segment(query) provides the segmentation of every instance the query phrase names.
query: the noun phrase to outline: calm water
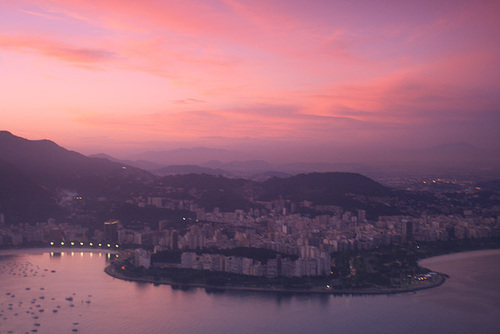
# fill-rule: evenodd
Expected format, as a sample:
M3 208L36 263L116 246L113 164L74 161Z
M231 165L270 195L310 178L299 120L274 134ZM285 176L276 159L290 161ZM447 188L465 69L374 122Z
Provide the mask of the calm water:
M296 296L260 293L239 292L207 293L204 289L176 290L170 287L122 281L108 276L103 272L108 255L104 253L67 252L55 257L48 253L29 251L30 254L14 254L0 253L0 333L31 333L35 330L39 333L242 333L473 333L500 333L500 250L494 250L441 256L423 261L423 265L437 271L448 273L451 277L443 286L417 293L387 296L337 297L326 295Z

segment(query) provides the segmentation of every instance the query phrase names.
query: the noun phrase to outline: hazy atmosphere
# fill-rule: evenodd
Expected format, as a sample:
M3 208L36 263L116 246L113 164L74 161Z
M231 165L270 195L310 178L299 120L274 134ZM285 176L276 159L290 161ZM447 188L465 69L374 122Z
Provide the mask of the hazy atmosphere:
M166 333L247 334L360 333L500 333L500 23L500 0L0 0L0 333Z
M500 97L498 90L500 75L500 3L496 1L214 1L134 1L19 0L0 2L0 103L2 128L29 139L51 139L66 148L87 154L106 153L123 159L144 151L202 147L244 152L247 158L295 162L303 160L337 162L366 160L383 153L427 149L440 145L458 143L464 148L499 154Z

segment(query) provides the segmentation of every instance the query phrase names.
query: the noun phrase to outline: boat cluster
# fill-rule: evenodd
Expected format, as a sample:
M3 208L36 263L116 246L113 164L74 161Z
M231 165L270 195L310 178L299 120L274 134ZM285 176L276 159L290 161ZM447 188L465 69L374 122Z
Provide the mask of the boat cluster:
M81 313L77 308L81 305L87 305L91 303L92 295L88 294L81 296L74 292L63 298L51 297L51 291L43 286L45 275L57 275L56 270L44 269L30 262L2 261L0 265L0 305L0 333L28 333L47 332L47 327L44 331L44 324L52 329L55 323L60 323L71 329L72 332L78 332ZM22 285L26 280L31 284L37 284L37 286Z

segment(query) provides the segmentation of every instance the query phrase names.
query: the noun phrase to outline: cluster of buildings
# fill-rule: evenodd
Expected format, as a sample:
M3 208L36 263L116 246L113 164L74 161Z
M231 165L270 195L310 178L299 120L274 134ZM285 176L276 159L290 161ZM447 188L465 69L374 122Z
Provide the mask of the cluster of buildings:
M54 242L75 241L87 243L94 239L88 237L89 229L78 224L58 223L53 219L49 219L45 222L41 222L34 224L29 224L7 225L2 219L0 214L0 246L8 246L47 244L50 242ZM104 237L100 240L104 241Z
M278 255L275 259L270 259L264 264L259 261L246 257L230 256L226 256L219 254L206 254L198 255L194 252L182 252L180 267L190 269L232 273L237 274L253 276L264 276L270 278L279 277L277 276L288 277L319 276L330 275L331 257L329 253L324 251L316 256L312 256L308 258L301 258L294 260L287 258L282 258Z
M210 213L187 201L168 202L161 198L148 198L145 205L163 207L170 205L187 209L196 213L196 219L184 218L181 227L172 228L171 222L164 220L158 222L158 228L145 226L138 228L123 226L117 221L104 222L102 229L92 230L77 224L57 223L53 219L35 224L6 225L4 216L0 214L0 247L30 243L71 242L82 244L95 243L118 244L160 252L166 250L184 250L180 267L226 272L248 275L273 277L277 275L286 276L314 276L327 274L334 259L329 258L331 253L368 249L389 244L471 238L500 237L500 217L490 214L482 216L470 210L465 210L462 215L381 216L376 220L368 220L366 210L344 211L341 207L330 205L316 205L307 201L295 204L280 200L269 202L259 202L259 209L239 210L232 212L222 212L216 208ZM284 254L283 258L278 257L265 263L242 257L230 257L214 254L203 254L203 249L228 249L237 247L260 248L270 249ZM150 252L137 252L136 263L141 266L150 267ZM323 214L313 217L308 217L297 213L297 206L307 207ZM298 259L293 262L288 255Z
M339 215L323 215L311 218L296 214L286 215L272 215L256 218L239 211L225 216L225 219L218 219L199 221L185 221L189 225L184 232L169 228L160 221L159 230L146 232L156 252L171 249L183 250L180 267L185 268L235 273L247 275L272 277L276 275L293 277L327 275L334 260L329 255L336 252L370 249L380 246L392 244L402 244L413 241L431 241L500 236L500 218L489 218L466 216L445 216L447 215L413 217L405 216L380 216L377 221L366 220L366 212L359 210L356 215L347 211ZM294 261L284 258L276 258L266 264L244 257L230 257L217 254L206 254L192 250L237 248L235 247L267 248L288 255L293 255L299 259ZM123 230L120 235L127 235L131 231ZM225 212L212 214L216 216L224 216Z
M412 241L430 241L500 236L500 226L498 218L447 216L443 215L415 217L403 216L380 216L377 221L367 221L363 210L359 210L357 215L347 212L339 216L323 215L311 218L296 214L288 215L273 215L256 219L247 216L242 218L234 215L234 221L220 220L191 222L185 233L175 230L161 228L157 231L150 231L149 239L155 241L156 250L167 249L188 249L251 247L272 249L282 253L295 255L305 258L322 251L330 252L338 252L373 248L379 246Z
M185 228L172 229L166 220L159 222L157 230L147 227L139 229L125 228L117 221L104 222L102 230L94 230L91 236L88 228L77 224L57 223L53 219L35 224L6 225L0 215L0 245L56 241L110 242L151 247L159 251L167 249L189 249L250 247L271 249L305 258L322 251L333 252L368 249L383 245L413 241L429 241L500 236L499 218L473 216L467 212L462 216L446 215L413 217L407 216L381 216L375 221L366 220L366 211L360 210L355 214L350 212L334 215L322 215L312 218L294 214L270 214L256 217L254 212L237 211L228 213L220 212L203 215L204 220L184 219Z

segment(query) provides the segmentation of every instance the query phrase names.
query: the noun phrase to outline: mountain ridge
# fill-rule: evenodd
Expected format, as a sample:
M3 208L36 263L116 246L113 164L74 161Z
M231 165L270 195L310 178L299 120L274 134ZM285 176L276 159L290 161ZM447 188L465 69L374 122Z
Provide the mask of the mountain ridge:
M146 180L153 178L149 173L137 168L124 165L101 158L89 158L77 152L68 150L49 140L30 140L16 136L7 131L0 131L0 159L6 161L29 177L46 187L55 188L71 189L81 192L102 196L110 194L110 190L103 180L114 180L117 187L121 179L127 179L131 182L140 179ZM118 193L120 189L115 189L114 194Z

